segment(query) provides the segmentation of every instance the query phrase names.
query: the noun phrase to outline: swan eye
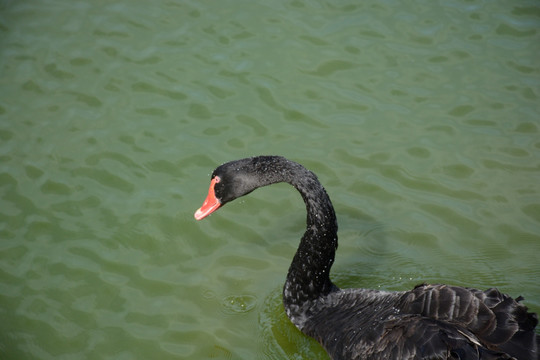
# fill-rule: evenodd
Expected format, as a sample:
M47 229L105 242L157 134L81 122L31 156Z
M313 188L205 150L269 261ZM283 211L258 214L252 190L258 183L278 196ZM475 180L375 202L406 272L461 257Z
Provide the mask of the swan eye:
M221 179L219 176L215 176L214 178L214 182L217 183L218 183L222 180Z

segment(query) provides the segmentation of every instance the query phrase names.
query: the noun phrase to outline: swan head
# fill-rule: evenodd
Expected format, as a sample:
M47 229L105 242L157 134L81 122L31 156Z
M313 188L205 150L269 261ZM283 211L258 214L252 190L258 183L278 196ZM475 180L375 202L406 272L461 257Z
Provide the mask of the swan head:
M229 162L221 165L214 170L212 174L208 194L202 206L194 213L195 219L200 220L209 215L227 203L248 194L259 187L264 186L269 184L268 179L272 177L267 172L268 166L268 162L277 157L265 156L249 158Z

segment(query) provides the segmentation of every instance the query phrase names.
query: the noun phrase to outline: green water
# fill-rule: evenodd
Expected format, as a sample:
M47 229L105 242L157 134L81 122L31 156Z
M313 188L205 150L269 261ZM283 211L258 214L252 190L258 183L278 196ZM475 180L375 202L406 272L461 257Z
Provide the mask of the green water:
M27 1L0 2L0 359L323 359L326 355L318 345L298 332L288 321L281 306L281 286L305 223L302 199L287 184L261 189L198 223L192 217L207 193L210 172L223 161L259 154L282 154L315 171L333 199L340 226L340 244L332 274L338 286L404 290L424 281L486 288L496 286L513 296L523 295L532 311L540 312L540 34L540 7L538 1L151 1Z

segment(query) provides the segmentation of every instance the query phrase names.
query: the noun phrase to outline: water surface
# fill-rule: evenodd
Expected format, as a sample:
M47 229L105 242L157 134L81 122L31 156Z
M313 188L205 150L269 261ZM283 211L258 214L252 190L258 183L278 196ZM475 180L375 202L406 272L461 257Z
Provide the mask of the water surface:
M340 245L332 274L338 286L404 290L424 281L485 288L495 286L514 296L523 295L531 310L540 312L540 120L540 8L537 2L429 1L400 2L394 1L132 1L96 2L55 0L47 1L4 1L0 6L0 316L0 354L2 359L177 359L309 359L326 357L319 345L296 330L283 313L279 292L305 223L305 215L300 196L287 184L261 189L198 223L192 217L206 195L210 172L221 162L257 154L281 154L304 164L318 175L334 202L340 226Z

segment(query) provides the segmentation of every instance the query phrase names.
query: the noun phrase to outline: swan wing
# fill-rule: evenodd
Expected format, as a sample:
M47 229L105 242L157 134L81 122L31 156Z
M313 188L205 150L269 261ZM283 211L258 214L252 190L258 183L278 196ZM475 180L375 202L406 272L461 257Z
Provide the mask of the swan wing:
M521 304L521 297L514 299L494 288L483 291L475 289L444 285L431 285L423 284L416 287L411 291L404 294L398 306L402 313L416 314L461 328L472 334L485 347L506 352L520 359L537 359L537 341L534 329L538 321L536 314L529 313L527 307Z

